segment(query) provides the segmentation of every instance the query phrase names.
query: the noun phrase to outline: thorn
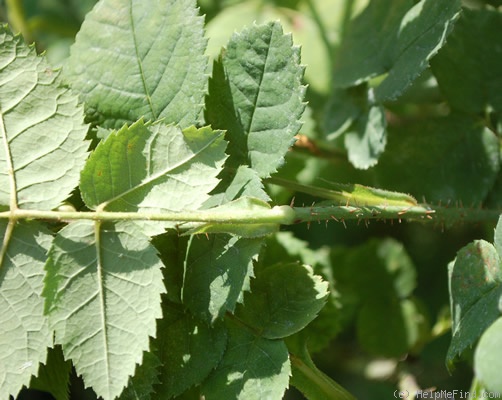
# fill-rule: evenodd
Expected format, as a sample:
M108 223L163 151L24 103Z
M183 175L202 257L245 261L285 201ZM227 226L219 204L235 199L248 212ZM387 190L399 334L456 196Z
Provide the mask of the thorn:
M369 226L369 222L370 223L368 219L366 219L364 220L366 228L370 227Z
M307 228L309 231L310 227L311 221L307 221Z
M344 219L342 217L341 221L343 224L345 228L346 230L347 228L347 227Z
M292 197L290 204L290 207L294 207L294 204L295 198L293 195L293 199Z
M316 215L318 215L318 213L315 213L313 210L313 208L315 204L315 202L313 202L310 207L310 214L311 216Z
M402 210L397 213L399 215L403 215L408 212L411 208L412 207L408 207L407 209Z
M209 241L210 240L209 236L207 232L203 233L205 234L207 240Z
M333 215L330 216L330 217L337 222L341 222Z

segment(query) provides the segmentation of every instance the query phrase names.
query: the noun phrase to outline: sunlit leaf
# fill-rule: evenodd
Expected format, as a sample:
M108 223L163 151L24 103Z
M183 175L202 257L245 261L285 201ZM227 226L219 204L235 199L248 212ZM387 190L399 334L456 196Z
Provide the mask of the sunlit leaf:
M167 126L163 124L145 125L141 119L129 127L125 126L121 129L109 135L94 151L82 171L80 187L83 198L87 206L94 209L99 207L108 211L148 211L153 212L198 209L209 196L208 194L218 182L216 178L226 157L224 153L226 144L221 131L214 131L207 127L198 129L191 127L183 131L172 125ZM161 224L149 224L149 233L161 233L163 229Z
M24 44L20 36L13 36L6 26L0 26L0 206L1 210L13 205L14 197L17 207L28 209L51 209L56 207L67 198L78 182L79 173L84 163L88 144L84 140L88 128L83 122L83 110L78 106L77 99L67 88L62 88L58 71L52 70L44 58L36 55L35 49Z
M202 385L202 391L206 400L234 399L247 400L278 399L282 397L288 385L291 368L286 345L280 340L270 340L256 336L246 328L229 322L228 326L229 334L229 341L222 360L216 369Z
M193 236L190 242L185 267L183 295L183 303L191 310L193 314L209 322L213 322L224 315L228 311L233 312L237 302L242 299L242 292L249 289L249 281L253 273L252 261L257 257L262 243L262 239L249 239L223 234L213 234L207 237L203 236Z
M206 71L208 59L204 55L206 41L203 37L203 18L197 15L195 0L135 0L131 1L111 0L101 0L87 16L78 34L65 70L67 78L73 88L79 91L89 111L96 113L98 122L107 126L117 128L124 123L131 123L142 117L148 120L164 119L166 123L175 123L185 127L196 123L201 110L207 82Z
M64 356L71 359L78 374L82 376L86 385L92 387L99 396L106 400L114 398L120 394L133 374L137 364L141 364L144 351L149 349L149 337L156 334L156 318L161 318L160 294L165 291L162 281L161 264L154 247L149 243L148 238L133 223L105 224L83 221L70 224L59 232L50 251L46 267L47 274L44 292L51 327L55 330L55 342L62 345Z
M239 33L234 35L214 65L212 78L209 84L209 94L206 100L206 119L213 127L227 130L229 145L228 151L230 155L228 162L230 166L247 165L256 171L260 177L267 177L281 166L284 160L284 155L293 142L293 138L300 128L300 118L304 109L303 96L305 88L301 83L303 68L300 64L300 55L299 48L293 45L291 35L284 35L280 24L277 22L264 25L250 27Z
M41 296L43 287L44 271L43 267L45 263L46 255L51 243L51 235L45 228L37 223L17 223L12 233L3 257L3 262L0 269L0 398L8 400L9 394L16 396L23 386L29 384L31 375L37 375L39 364L46 361L47 348L52 346L52 333L48 326L47 319L44 315L44 301ZM4 238L7 223L0 220L0 238Z

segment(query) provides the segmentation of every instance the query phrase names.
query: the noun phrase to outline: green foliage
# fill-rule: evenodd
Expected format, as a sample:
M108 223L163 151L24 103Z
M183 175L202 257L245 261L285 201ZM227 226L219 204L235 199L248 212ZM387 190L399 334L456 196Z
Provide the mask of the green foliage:
M88 387L87 396L105 399L296 399L292 385L308 399L333 399L392 398L396 389L414 392L429 387L460 389L468 380L452 368L460 362L472 363L473 387L481 393L500 392L502 218L498 223L492 245L489 233L498 218L502 195L500 148L502 97L501 13L499 1L296 0L68 1L58 9L56 2L9 0L0 13L21 36L3 24L0 32L0 400L37 388L59 399L74 398L79 387ZM398 225L403 219L451 228L447 236L421 225ZM440 337L452 327L451 342ZM451 313L443 314L449 300Z
M483 388L493 392L500 392L502 388L497 370L499 365L501 332L500 330L502 289L501 291L502 275L500 252L502 245L502 217L498 222L493 245L485 241L479 240L469 244L460 250L455 261L450 264L449 272L453 338L447 355L447 361L452 365L456 358L466 352L468 348L475 347L474 368L476 376Z
M125 123L133 122L142 117L148 120L162 119L186 127L196 123L201 110L207 81L205 74L207 67L207 59L204 55L203 22L201 17L197 15L194 0L152 2L138 1L128 2L108 0L99 2L87 16L77 36L65 69L67 79L85 102L89 113L95 114L96 122L107 127L119 127Z

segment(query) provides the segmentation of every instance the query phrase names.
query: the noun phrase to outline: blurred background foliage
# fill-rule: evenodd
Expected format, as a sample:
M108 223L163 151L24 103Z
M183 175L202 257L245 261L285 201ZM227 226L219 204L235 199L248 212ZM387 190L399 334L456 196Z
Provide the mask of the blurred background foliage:
M305 80L309 85L307 93L308 106L300 139L290 153L279 176L306 184L322 185L324 181L364 184L411 193L419 200L467 208L485 206L496 208L502 204L502 182L499 165L502 101L502 56L499 43L502 36L501 0L463 0L463 11L449 40L414 82L394 98L375 99L373 95L386 74L379 74L348 84L339 73L352 56L364 58L365 46L363 37L359 56L345 46L360 21L369 22L363 14L371 4L399 7L398 0L199 0L200 12L206 16L209 57L215 58L233 33L252 23L280 19L286 31L292 32L295 43L302 46L302 60L306 67ZM496 221L476 224L446 221L435 224L402 223L398 221L301 224L270 238L259 262L270 264L279 261L302 259L331 282L333 293L321 315L305 330L289 339L288 346L292 349L306 341L318 367L361 399L391 399L397 387L409 390L420 388L468 390L472 379L472 355L467 354L455 370L448 372L445 359L451 336L450 327L447 266L460 248L475 239L483 238L491 242ZM5 0L0 3L0 17L46 54L54 66L62 66L86 13L93 7L95 0ZM352 146L350 137L369 128L384 131L386 145L370 158L357 153L362 145ZM291 192L272 185L268 188L276 203L288 204L294 199ZM71 398L92 398L92 393L84 391L81 380L73 378ZM296 192L294 205L309 205L320 199ZM377 35L381 27L376 16L370 31ZM303 397L292 388L286 395L289 400ZM23 392L19 398L34 398L34 392ZM491 95L483 85L495 87Z

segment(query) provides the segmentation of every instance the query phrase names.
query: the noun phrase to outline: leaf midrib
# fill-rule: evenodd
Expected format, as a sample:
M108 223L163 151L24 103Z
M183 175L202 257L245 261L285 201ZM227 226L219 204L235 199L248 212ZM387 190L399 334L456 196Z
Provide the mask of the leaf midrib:
M149 91L147 86L143 67L141 59L139 55L139 52L137 39L134 19L133 14L133 7L132 0L130 0L129 4L129 8L130 12L129 14L130 18L131 30L135 53L138 66L142 83L147 101L149 106L152 117L153 120L157 120L158 116L155 111Z

